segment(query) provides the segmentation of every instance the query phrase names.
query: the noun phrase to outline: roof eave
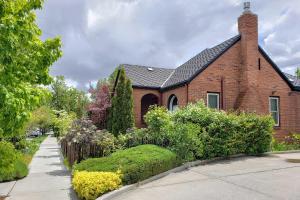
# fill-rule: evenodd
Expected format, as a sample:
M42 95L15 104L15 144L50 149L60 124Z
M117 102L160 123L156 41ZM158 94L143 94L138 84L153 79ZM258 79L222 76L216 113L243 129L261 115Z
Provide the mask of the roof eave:
M160 87L150 86L135 85L132 85L133 88L140 89L147 89L156 90L160 90Z

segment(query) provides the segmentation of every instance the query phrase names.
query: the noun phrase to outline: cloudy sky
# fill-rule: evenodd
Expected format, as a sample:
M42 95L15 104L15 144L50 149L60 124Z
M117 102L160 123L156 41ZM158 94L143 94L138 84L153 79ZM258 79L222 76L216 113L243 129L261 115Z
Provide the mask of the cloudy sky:
M181 64L204 49L215 45L237 34L237 18L242 12L242 1L237 0L115 0L45 0L44 10L38 12L38 23L43 31L43 39L60 35L63 43L63 57L52 66L51 75L64 75L70 85L84 90L89 83L108 76L113 71L115 67L122 63L174 68ZM251 0L251 8L259 17L259 43L268 53L283 71L294 74L296 66L300 66L300 28L299 24L300 14L300 0L275 0L269 1Z

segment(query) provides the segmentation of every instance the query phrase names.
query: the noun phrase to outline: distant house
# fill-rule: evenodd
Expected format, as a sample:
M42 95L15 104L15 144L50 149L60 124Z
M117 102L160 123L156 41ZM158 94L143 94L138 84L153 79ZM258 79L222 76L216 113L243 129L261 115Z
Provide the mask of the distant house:
M202 99L206 102L208 107L224 110L237 110L249 112L255 112L259 114L272 114L276 124L275 128L278 137L282 137L291 132L300 132L300 80L293 76L283 73L267 54L258 44L258 17L250 11L250 3L245 3L243 14L238 19L238 27L239 35L233 37L216 46L204 50L194 57L175 69L168 69L155 67L151 67L123 64L127 75L132 80L133 88L135 120L137 127L144 127L143 117L147 111L150 105L157 104L162 106L166 106L169 110L174 110L178 106L184 106L191 102L195 102Z

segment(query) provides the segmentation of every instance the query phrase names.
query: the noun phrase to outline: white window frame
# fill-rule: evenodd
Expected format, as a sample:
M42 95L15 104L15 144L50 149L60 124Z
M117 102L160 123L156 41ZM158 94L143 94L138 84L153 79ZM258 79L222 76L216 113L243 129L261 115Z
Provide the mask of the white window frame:
M209 98L210 94L212 96L217 96L217 107L218 111L220 108L220 94L218 93L211 92L207 92L207 107L209 107ZM212 109L216 109L216 108L212 108Z
M280 101L279 97L269 97L269 110L270 114L275 113L277 113L277 123L274 125L277 127L281 126L280 125L280 112L279 101ZM272 111L271 108L271 100L272 100L275 99L276 101L277 111Z

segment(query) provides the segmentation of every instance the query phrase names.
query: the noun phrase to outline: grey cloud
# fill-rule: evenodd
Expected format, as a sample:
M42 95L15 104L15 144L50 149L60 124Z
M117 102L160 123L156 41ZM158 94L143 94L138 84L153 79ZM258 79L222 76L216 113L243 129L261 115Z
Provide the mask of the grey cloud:
M149 65L167 67L176 67L205 48L210 47L224 40L237 34L236 25L237 17L241 14L242 10L240 1L232 0L213 1L209 0L103 0L47 0L45 4L45 8L38 13L38 22L44 33L43 38L61 35L63 44L64 55L53 67L51 71L52 75L63 75L68 79L78 82L78 87L83 89L87 83L109 75L117 65L123 63ZM300 27L295 25L296 21L295 17L299 17L299 13L296 9L299 4L297 0L292 0L287 3L283 0L272 1L272 5L266 1L252 0L254 12L260 14L261 42L272 34L276 34L270 43L262 43L263 47L271 54L272 58L279 60L283 57L288 61L279 61L279 66L283 68L290 68L300 62L293 54L300 51L300 41L296 45L293 41L297 40ZM282 20L284 13L287 17Z

